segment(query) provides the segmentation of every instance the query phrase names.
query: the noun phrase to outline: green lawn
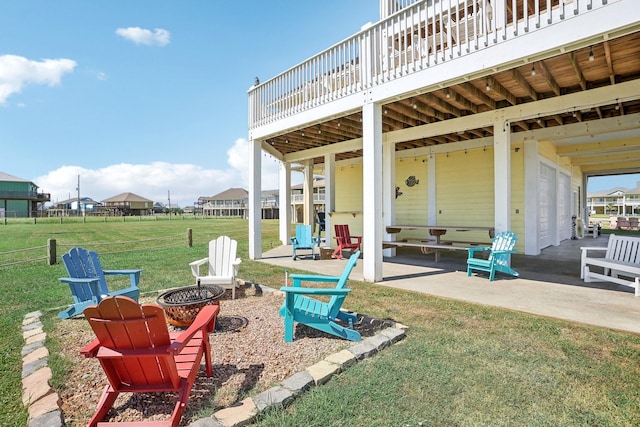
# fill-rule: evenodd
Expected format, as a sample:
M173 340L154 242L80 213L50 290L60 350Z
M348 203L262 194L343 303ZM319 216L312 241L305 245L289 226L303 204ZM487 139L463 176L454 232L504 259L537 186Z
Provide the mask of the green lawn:
M638 335L617 332L493 308L458 302L351 281L350 308L373 316L392 318L410 326L407 338L376 356L352 367L322 387L314 388L285 409L270 412L260 417L257 426L406 426L431 425L454 426L531 426L640 426L640 339ZM99 251L105 268L142 268L141 289L146 292L192 282L187 262L206 256L208 240L220 234L227 234L239 241L239 254L243 259L239 273L242 279L277 287L282 283L282 269L247 260L247 222L242 220L179 219L155 221L64 222L12 223L0 226L0 253L30 247L44 247L48 239L54 238L60 246L58 256L68 249L67 245L83 245ZM65 275L63 265L48 266L43 259L36 262L0 267L1 309L0 348L0 426L26 426L27 413L21 402L21 350L23 343L20 328L24 314L37 309L45 312L46 328L52 328L58 308L70 304L69 290L56 279ZM56 384L65 379L65 363L54 352L62 344L48 341ZM277 246L277 221L265 221L263 225L263 248ZM38 249L37 253L0 255L0 266L11 259L46 256L46 249ZM193 229L193 247L186 246L186 231Z

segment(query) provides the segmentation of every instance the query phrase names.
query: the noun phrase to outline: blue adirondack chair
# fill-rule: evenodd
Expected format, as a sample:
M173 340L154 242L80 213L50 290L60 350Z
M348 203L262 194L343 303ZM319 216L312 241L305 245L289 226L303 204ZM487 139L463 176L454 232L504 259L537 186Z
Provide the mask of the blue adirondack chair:
M496 272L500 272L514 276L519 278L519 273L512 269L509 264L510 260L510 254L515 253L514 248L518 237L512 232L501 232L494 237L491 247L476 247L468 249L468 258L467 262L468 266L467 270L468 276L472 276L472 270L479 270L489 273L489 280L493 282ZM475 253L480 251L490 251L489 255L487 259L475 258Z
M349 259L340 277L302 274L293 274L289 276L293 281L293 287L283 287L279 290L285 293L285 301L280 310L280 315L284 317L285 342L292 342L294 337L294 322L298 322L327 333L352 341L358 341L362 339L360 333L352 329L353 323L357 321L357 315L341 310L342 303L351 290L347 286L348 278L361 253L357 250ZM335 288L310 288L301 286L302 282L335 283ZM312 296L330 296L329 302L325 302L312 298ZM337 319L348 326L338 324Z
M74 303L64 310L58 313L59 318L65 319L81 315L86 307L97 304L103 299L109 296L121 295L129 297L137 301L139 296L139 290L138 286L141 269L129 270L103 270L97 253L80 247L76 247L69 250L62 258L69 277L59 278L60 281L69 285ZM130 286L120 290L109 291L105 277L107 275L130 275Z
M296 236L291 238L291 242L293 250L292 256L294 261L297 259L297 250L301 249L308 250L312 250L312 258L315 259L315 249L318 243L318 239L312 235L312 229L311 225L296 225Z

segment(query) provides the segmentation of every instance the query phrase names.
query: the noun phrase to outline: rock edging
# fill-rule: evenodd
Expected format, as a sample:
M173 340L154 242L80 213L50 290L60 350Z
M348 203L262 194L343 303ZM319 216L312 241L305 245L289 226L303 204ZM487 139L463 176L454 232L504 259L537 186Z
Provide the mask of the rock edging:
M251 424L259 414L273 408L284 407L305 391L314 386L322 385L327 382L335 375L358 362L375 355L381 350L403 339L406 335L407 327L397 322L394 327L389 327L372 336L354 344L349 348L330 355L321 361L286 379L279 384L255 396L244 399L236 405L219 410L210 417L197 420L190 424L189 427L241 427ZM262 289L271 289L266 287Z
M28 405L28 427L60 427L64 425L62 412L59 407L60 401L59 395L48 385L52 375L48 363L49 352L45 345L46 335L42 328L43 326L39 318L43 315L40 311L25 314L22 326L22 331L25 344L22 349L22 375L23 393L22 400L24 405Z

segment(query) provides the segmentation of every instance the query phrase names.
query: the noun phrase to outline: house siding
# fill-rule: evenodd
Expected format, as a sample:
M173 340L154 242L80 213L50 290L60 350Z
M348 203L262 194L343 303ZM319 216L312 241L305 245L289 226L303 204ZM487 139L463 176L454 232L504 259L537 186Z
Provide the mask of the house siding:
M337 168L336 174L336 189L335 200L336 206L335 211L331 217L331 224L348 224L351 235L362 235L363 184L362 180L363 172L361 163ZM340 185L340 183L349 183L346 185ZM353 211L356 213L354 217Z
M396 224L420 225L424 225L428 224L428 163L428 156L419 156L419 157L396 159L396 185L402 194L395 199L396 217ZM424 235L413 231L406 231L402 233L401 237L414 238L424 238ZM412 176L413 175L418 183L411 187L406 184L407 179Z

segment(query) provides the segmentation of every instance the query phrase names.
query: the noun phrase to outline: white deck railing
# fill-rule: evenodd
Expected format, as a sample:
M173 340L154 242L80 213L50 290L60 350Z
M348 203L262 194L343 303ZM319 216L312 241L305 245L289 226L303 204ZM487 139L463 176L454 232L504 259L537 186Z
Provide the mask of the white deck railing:
M528 0L524 4L533 3L532 11L523 6L523 0L427 0L419 1L403 0L404 7L386 18L263 83L249 89L249 129L253 129L350 95L461 56L468 55L485 48L573 17L590 10L607 6L607 0Z
M313 203L316 204L321 204L325 203L325 194L323 193L314 193L313 196ZM302 194L293 194L291 197L291 203L294 204L300 204L304 203L304 195Z

